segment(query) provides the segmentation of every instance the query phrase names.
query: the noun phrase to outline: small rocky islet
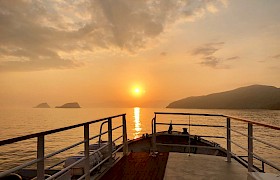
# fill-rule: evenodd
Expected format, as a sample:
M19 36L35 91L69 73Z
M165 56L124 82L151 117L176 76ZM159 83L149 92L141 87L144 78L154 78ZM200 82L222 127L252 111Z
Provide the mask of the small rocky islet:
M50 108L49 104L47 103L41 103L36 106L33 108Z
M71 103L67 103L60 106L56 106L55 108L81 108L79 104L77 102L73 102Z
M80 108L82 107L78 104L80 103L74 102L70 102L72 103L66 103L60 106L56 106L55 108ZM33 108L50 108L49 104L47 103L41 103L36 106Z

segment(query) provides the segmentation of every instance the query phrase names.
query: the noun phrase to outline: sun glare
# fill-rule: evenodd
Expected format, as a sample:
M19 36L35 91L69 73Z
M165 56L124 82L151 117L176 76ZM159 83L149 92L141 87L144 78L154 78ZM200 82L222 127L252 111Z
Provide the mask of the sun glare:
M135 94L139 94L140 93L140 89L139 88L135 88L134 91Z
M132 93L134 96L138 96L138 97L144 94L145 92L143 88L139 87L133 87L132 92Z

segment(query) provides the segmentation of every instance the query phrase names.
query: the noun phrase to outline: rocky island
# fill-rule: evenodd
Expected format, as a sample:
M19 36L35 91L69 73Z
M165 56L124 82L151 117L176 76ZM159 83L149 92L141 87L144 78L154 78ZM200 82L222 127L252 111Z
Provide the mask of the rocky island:
M47 104L49 103L41 103L36 106L33 108L49 108L51 107Z
M180 108L203 109L263 109L276 110L280 110L280 88L272 86L260 85L250 85L252 86L243 87L228 91L224 92L216 93L203 96L197 96L189 97L179 100L173 102L168 105L167 108Z
M57 106L54 108L81 108L79 104L77 102L73 102L71 103L67 103L61 106Z

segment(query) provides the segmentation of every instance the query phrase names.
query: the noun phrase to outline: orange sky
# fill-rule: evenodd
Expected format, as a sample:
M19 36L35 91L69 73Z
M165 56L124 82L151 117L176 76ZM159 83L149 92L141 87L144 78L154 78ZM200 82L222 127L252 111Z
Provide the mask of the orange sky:
M154 1L106 0L65 2L61 1L11 1L5 0L0 2L0 107L31 107L43 102L48 102L52 107L66 103L77 101L83 107L129 107L133 106L150 107L165 107L169 102L190 96L201 95L233 89L238 87L256 84L272 85L280 88L280 18L279 14L280 0L250 0L246 1L240 0L231 1L221 0L199 1ZM137 96L131 92L136 86L143 90L141 94Z

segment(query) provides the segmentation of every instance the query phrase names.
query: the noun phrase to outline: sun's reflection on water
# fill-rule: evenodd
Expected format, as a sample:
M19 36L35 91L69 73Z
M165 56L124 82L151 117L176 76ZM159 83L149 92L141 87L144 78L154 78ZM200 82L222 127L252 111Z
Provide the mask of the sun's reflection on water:
M134 139L140 137L141 130L142 130L141 126L140 115L140 108L138 107L134 107L134 121L135 125L134 130L133 136L134 134Z

